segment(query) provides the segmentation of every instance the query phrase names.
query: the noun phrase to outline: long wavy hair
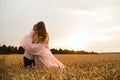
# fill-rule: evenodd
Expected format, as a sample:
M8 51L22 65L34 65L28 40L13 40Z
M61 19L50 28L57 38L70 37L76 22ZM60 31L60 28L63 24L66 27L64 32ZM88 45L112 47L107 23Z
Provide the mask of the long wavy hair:
M34 25L33 29L35 33L34 35L36 35L38 39L38 42L36 43L43 42L44 42L48 36L48 34L46 30L46 27L43 21L42 21L38 22L38 23Z

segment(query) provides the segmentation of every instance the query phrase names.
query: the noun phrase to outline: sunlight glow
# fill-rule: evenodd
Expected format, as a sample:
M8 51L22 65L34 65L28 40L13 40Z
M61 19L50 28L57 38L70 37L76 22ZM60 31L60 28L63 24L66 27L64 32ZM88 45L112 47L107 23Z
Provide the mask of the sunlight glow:
M97 41L103 41L103 42L105 41L109 41L111 38L111 36L103 34L105 35L102 34L99 34L95 35L82 33L76 33L72 34L68 36L67 36L60 41L59 44L55 44L54 46L58 46L64 48L70 49L77 50L85 49L90 42Z
M87 37L82 36L72 35L69 36L63 39L61 43L62 45L63 46L64 46L70 49L75 49L76 50L80 49L84 49L88 42L86 38ZM82 38L84 37L84 39Z

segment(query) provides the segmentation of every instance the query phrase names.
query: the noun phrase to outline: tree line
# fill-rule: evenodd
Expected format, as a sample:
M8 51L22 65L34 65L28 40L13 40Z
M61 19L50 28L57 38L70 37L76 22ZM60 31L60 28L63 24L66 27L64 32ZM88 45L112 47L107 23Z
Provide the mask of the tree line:
M0 54L23 54L25 50L24 49L22 46L16 47L12 46L8 45L10 46L3 45L1 46L0 44ZM82 50L77 51L65 49L60 49L62 48L58 49L57 49L54 48L50 49L53 54L97 54L97 53L93 51L91 52L89 52Z
M9 45L10 46L3 45L1 46L0 44L0 54L20 54L24 53L24 48L23 50L22 46L18 47L11 46Z

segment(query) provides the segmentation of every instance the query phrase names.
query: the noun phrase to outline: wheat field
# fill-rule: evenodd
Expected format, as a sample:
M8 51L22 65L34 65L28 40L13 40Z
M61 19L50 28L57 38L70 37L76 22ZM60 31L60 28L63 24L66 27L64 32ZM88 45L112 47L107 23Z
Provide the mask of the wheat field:
M49 68L49 69L44 67L40 67L24 68L23 65L23 55L13 54L15 55L0 55L0 80L120 80L120 54L105 54L87 55L55 55L66 67L66 69L62 72L58 72L60 71L56 68Z

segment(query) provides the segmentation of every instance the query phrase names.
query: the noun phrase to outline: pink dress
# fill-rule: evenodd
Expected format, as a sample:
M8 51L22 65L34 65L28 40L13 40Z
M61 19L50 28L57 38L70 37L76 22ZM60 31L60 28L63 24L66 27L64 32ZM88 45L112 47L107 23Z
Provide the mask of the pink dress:
M65 66L52 54L50 50L48 45L46 44L46 40L44 43L34 44L32 42L32 36L34 33L34 31L32 31L27 35L25 36L21 42L22 47L27 51L34 55L37 55L39 60L47 67L49 68L50 67L58 67L63 69Z

